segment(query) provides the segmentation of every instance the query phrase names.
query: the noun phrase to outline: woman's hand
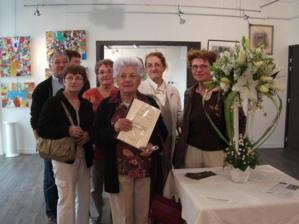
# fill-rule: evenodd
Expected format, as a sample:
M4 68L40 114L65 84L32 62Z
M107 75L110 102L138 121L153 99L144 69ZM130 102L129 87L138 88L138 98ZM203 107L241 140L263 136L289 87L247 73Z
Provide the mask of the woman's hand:
M153 145L150 143L148 143L147 146L142 147L138 148L142 151L140 154L142 156L147 157L151 156L152 152L154 151L153 149Z
M69 128L69 136L75 139L80 137L81 135L82 137L83 132L81 128L79 126L71 125Z
M88 133L84 131L83 131L82 135L79 137L75 139L75 143L78 145L82 146L87 142L88 142L90 138Z
M114 128L116 132L125 131L129 131L131 130L133 126L132 121L129 120L125 118L122 118L118 119L114 125Z

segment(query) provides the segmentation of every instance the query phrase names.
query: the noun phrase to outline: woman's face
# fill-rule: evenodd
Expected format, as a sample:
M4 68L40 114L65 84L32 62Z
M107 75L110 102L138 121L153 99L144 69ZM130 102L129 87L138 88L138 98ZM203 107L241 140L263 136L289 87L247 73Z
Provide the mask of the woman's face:
M82 76L83 75L70 73L68 74L67 74L63 81L63 83L65 87L65 91L73 92L77 92L79 93L82 88L84 84L84 80Z
M102 85L107 85L105 86L113 85L113 82L112 67L108 65L102 64L99 68L98 70L97 77L98 82Z
M209 68L210 64L208 60L204 60L200 58L196 58L192 60L191 67L192 74L194 79L198 82L202 82L211 80L211 76Z
M155 81L156 80L158 81L162 79L163 72L165 71L165 66L164 66L159 58L155 56L151 56L147 58L146 63L146 72L148 76L149 76L151 80Z
M120 92L126 94L133 94L137 92L137 89L140 83L140 77L137 73L137 68L133 66L126 66L121 68L120 69L119 73L117 76L117 82Z

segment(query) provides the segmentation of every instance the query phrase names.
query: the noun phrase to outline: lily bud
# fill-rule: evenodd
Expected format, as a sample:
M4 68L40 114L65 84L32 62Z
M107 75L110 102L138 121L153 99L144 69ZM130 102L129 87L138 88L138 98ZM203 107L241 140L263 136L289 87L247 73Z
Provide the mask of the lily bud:
M258 88L259 91L263 93L267 93L269 90L269 88L265 85L260 85Z
M245 64L246 60L246 55L244 51L242 50L239 52L238 63L241 65Z
M220 80L220 82L227 84L231 84L231 82L228 78L224 77L223 76Z
M261 76L261 78L259 78L263 81L270 82L274 79L272 78L274 77L268 76L264 75L266 76Z

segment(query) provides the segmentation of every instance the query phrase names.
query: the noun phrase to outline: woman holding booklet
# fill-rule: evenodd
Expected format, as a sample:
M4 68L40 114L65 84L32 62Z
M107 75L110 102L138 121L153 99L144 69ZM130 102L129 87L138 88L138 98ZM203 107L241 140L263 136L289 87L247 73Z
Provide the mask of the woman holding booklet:
M150 196L151 192L162 192L162 183L158 184L157 176L161 177L161 173L157 175L157 158L158 150L154 150L159 143L167 137L167 130L160 115L157 121L148 143L138 148L117 139L119 132L128 132L139 127L126 117L134 98L158 108L155 100L148 96L144 95L137 91L144 69L142 63L136 57L124 57L116 60L113 69L113 74L116 79L119 89L116 94L103 100L96 113L96 118L94 124L94 129L96 136L96 143L104 148L105 156L105 190L110 193L109 198L112 212L113 224L139 223L138 224L148 223L148 216Z

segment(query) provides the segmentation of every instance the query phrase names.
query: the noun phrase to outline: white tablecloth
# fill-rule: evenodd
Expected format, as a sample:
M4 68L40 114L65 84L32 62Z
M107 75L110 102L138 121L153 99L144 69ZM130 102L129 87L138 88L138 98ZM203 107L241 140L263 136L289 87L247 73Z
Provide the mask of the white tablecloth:
M299 189L287 196L277 196L267 193L269 189L279 182L285 182L298 185L299 182L295 179L269 165L257 166L252 172L248 183L242 184L235 183L230 180L228 168L224 169L219 167L215 168L187 169L177 169L173 170L176 186L182 205L182 217L186 220L188 224L299 224ZM206 170L211 170L218 175L198 180L194 180L184 176L186 172L200 172Z

